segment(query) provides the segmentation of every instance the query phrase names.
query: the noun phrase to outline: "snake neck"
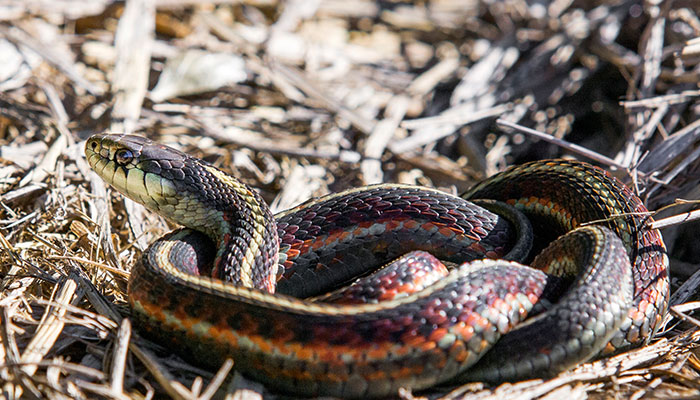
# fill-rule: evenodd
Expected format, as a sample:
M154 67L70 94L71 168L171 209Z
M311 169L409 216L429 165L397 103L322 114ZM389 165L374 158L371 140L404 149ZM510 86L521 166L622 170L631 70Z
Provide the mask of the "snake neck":
M217 252L211 273L212 277L228 281L238 285L274 292L278 260L278 236L275 221L268 206L257 192L239 180L197 159L187 156L183 161L183 169L195 174L195 178L187 180L173 180L174 188L180 200L176 206L160 204L156 211L184 226L204 233L216 243Z
M209 165L201 164L203 170L215 178L213 185L208 188L207 197L195 200L201 204L209 204L216 217L213 219L211 215L197 218L196 224L214 240L218 242L218 249L214 264L213 277L223 279L247 287L253 287L273 293L275 288L279 249L279 240L275 220L268 206L257 192L237 179ZM197 227L185 225L193 229Z

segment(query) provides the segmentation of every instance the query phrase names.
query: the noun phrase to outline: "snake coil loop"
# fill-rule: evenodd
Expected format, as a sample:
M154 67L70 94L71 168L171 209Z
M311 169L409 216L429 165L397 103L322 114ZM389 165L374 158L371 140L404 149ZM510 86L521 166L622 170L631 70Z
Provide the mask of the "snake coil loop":
M170 345L186 357L214 368L232 356L237 369L277 389L294 394L357 397L393 395L400 387L422 389L442 382L472 379L496 381L554 374L605 351L613 351L648 341L658 328L669 302L668 261L660 232L645 227L647 209L629 189L604 171L583 162L559 160L540 161L514 167L485 180L460 197L427 188L388 184L358 188L316 199L274 217L256 190L198 159L141 137L125 135L95 135L86 142L85 153L90 166L108 183L128 197L185 226L153 243L132 270L128 292L134 318L139 330ZM529 268L500 258L526 254L531 234L516 217L503 217L465 199L494 199L522 212L533 225L537 250L554 241L535 257ZM303 298L326 291L395 259L381 271L362 279L352 290L375 299L369 304L314 302ZM535 304L563 281L567 291L554 306L521 324ZM423 268L433 266L443 274L427 281L395 282L391 277L423 276ZM413 287L409 294L394 294L397 286ZM448 271L437 259L458 265ZM585 226L591 220L604 223ZM330 296L343 298L348 292Z

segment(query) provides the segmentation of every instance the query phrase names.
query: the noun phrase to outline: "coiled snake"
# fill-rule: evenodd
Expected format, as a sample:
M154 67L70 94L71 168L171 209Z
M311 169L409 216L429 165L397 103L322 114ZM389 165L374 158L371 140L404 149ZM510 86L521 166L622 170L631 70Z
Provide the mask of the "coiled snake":
M442 382L472 379L499 381L554 374L605 351L613 351L650 340L666 311L669 291L666 250L659 232L647 228L647 209L627 187L599 168L581 162L560 160L540 161L511 168L480 183L459 198L428 188L387 184L358 188L316 199L274 217L255 190L201 160L141 137L122 135L95 135L87 141L85 151L89 164L106 182L137 202L187 227L170 233L152 244L132 271L128 291L134 319L139 329L200 363L215 367L231 356L238 370L283 392L304 395L329 395L350 397L394 395L400 387L422 389ZM359 292L374 292L373 287L407 266L439 264L425 251L457 266L431 282L391 284L369 304L315 302L304 298L332 289L397 258L379 274L362 279ZM503 217L464 199L495 199L504 203L479 202L490 210L508 209L508 205L523 212L534 226L536 247L562 235L538 255L528 267L496 258L526 258L531 233L516 216ZM526 323L518 326L541 297L558 291L567 288L559 300ZM394 296L393 286L414 286L412 293Z

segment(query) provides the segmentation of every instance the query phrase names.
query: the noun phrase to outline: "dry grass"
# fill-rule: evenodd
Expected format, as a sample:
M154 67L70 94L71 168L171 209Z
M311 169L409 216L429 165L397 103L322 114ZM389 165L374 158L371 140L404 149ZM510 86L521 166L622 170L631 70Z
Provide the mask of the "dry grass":
M662 209L660 226L669 249L674 287L671 310L663 331L646 347L588 364L552 379L489 388L479 384L435 389L429 397L468 398L699 398L698 322L695 318L700 259L693 201L699 198L700 156L700 5L699 1L602 3L560 0L547 3L512 0L504 2L295 1L251 0L209 2L192 0L66 1L32 1L0 2L0 279L0 377L3 398L91 398L210 397L222 388L237 396L256 397L263 389L230 373L228 364L216 376L164 353L131 332L124 296L130 267L146 245L170 228L165 222L108 190L88 169L80 146L92 132L133 131L176 146L227 169L258 189L280 211L315 195L375 182L399 182L432 186L456 192L507 165L533 159L568 156L596 161L635 187L651 209Z

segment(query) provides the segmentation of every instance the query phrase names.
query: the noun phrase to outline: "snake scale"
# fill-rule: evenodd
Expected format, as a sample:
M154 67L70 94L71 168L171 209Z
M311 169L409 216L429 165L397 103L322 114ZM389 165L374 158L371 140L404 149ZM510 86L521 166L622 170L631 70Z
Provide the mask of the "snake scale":
M232 357L238 370L282 392L299 395L327 395L356 398L394 395L399 388L423 389L439 383L472 380L500 381L555 374L603 352L616 351L648 341L659 327L669 299L668 262L660 232L646 228L649 213L632 191L601 169L582 162L561 160L540 161L513 167L483 181L461 196L453 196L430 188L387 184L357 188L315 199L274 217L256 190L199 159L141 137L125 135L94 135L85 143L87 162L104 180L125 195L185 227L170 233L152 244L132 270L128 290L133 319L142 332L199 363L213 367ZM367 274L350 288L320 301L308 299ZM422 282L424 266L443 270L440 276ZM359 305L350 290L375 299ZM415 274L415 281L393 283L391 277L406 278ZM539 304L538 315L521 324L531 310ZM397 295L395 287L412 287L412 292ZM531 262L529 268L505 259ZM549 302L552 295L564 291L558 300ZM521 214L533 225L524 227ZM351 300L331 302L332 296ZM453 267L447 270L438 259Z

